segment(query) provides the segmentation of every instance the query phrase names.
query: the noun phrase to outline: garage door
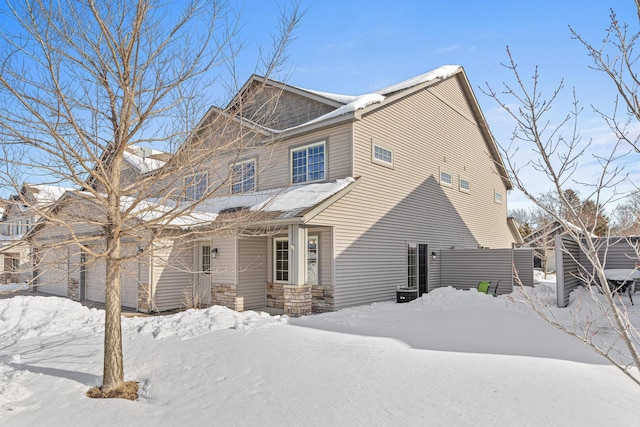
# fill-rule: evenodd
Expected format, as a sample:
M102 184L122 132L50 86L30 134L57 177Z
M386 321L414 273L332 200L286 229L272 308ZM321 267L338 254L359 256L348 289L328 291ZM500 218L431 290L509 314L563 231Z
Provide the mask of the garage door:
M68 272L67 253L66 249L47 249L39 251L39 256L41 260L37 270L38 278L38 290L41 292L67 297L67 286Z
M123 270L121 280L121 285L122 289L121 296L121 302L122 306L133 308L137 308L138 285L139 279L139 261L134 259L126 262L123 265ZM137 245L131 244L123 244L123 254L129 255L134 254L137 250Z
M105 303L106 262L103 260L88 262L85 268L86 279L86 300ZM135 259L123 264L123 270L121 278L121 305L130 308L137 308L138 272L138 263Z
M85 296L88 301L104 303L105 301L105 287L106 271L105 262L102 258L98 260L89 260L85 266Z

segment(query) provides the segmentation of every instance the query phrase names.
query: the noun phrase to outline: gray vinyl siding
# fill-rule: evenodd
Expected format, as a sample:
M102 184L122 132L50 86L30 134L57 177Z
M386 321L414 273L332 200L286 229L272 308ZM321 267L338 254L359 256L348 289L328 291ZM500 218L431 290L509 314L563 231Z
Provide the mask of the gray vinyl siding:
M557 298L559 307L566 307L569 302L569 295L575 289L585 284L580 278L586 272L589 277L593 272L593 266L579 247L578 243L569 236L555 235ZM636 237L629 240L618 238L612 238L608 240L600 239L593 239L597 246L599 258L605 269L637 269L640 258L634 246L638 243Z
M184 304L184 289L191 289L193 282L193 245L179 245L169 241L164 240L159 242L160 246L154 250L153 277L155 287L154 304L153 309L159 311L169 310L182 307Z
M534 268L533 266L534 250L529 248L523 248L519 249L515 249L513 254L514 262L514 267L517 273L517 276L523 286L532 287L534 286ZM518 283L514 279L514 285L518 285Z
M491 281L491 293L499 282L497 294L511 293L513 286L513 249L492 249L488 250L478 249L463 249L459 250L440 250L441 282L442 287L451 286L457 289L465 289L476 288L480 281Z
M557 301L558 307L567 307L569 300L569 294L575 289L582 285L580 278L582 271L579 263L580 255L580 251L578 243L571 238L567 236L556 235L555 239L556 253L556 275Z
M394 298L396 286L406 285L406 242L429 244L429 251L437 251L454 246L458 248L510 248L513 240L507 224L506 187L498 175L485 140L477 123L468 119L474 116L467 104L460 105L459 97L445 98L442 89L436 96L428 88L378 109L354 123L354 176L360 176L359 184L347 195L312 220L313 225L334 225L336 308ZM394 154L394 167L390 168L371 162L372 139L392 149ZM440 282L438 261L429 259L429 286ZM453 185L450 189L439 184L439 167L444 167L453 175ZM447 86L448 91L462 91L456 76L438 84ZM459 175L469 180L471 188L468 194L458 190ZM503 204L494 203L495 189L502 193Z
M602 245L599 251L599 259L603 264L605 269L635 269L640 263L639 255L634 245L638 244L637 238L628 240L624 239L612 238L607 241L607 245L601 240ZM583 254L581 254L581 262L585 265L590 265ZM606 260L604 259L605 251L606 247Z
M238 275L237 296L243 298L243 305L245 310L262 308L266 306L266 289L267 267L267 248L269 239L266 237L243 239L238 239Z

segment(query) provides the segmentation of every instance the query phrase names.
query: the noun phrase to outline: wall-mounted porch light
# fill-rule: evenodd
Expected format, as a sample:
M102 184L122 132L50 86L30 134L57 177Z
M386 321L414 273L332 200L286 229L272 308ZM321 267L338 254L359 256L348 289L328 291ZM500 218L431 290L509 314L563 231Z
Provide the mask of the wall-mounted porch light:
M215 247L211 249L211 256L212 258L216 258L217 255L219 251L219 248L217 247Z
M431 258L434 260L436 260L437 256L435 251L432 251L431 254Z

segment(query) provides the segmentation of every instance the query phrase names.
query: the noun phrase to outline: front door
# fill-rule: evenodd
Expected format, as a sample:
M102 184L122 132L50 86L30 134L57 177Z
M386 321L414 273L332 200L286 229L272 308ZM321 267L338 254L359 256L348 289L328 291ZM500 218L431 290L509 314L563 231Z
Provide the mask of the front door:
M428 261L429 257L428 246L427 244L418 244L418 289L419 297L423 294L428 292Z
M193 295L193 300L192 302L194 307L205 307L211 305L211 246L209 242L201 242L198 244L197 257L197 278L194 284Z

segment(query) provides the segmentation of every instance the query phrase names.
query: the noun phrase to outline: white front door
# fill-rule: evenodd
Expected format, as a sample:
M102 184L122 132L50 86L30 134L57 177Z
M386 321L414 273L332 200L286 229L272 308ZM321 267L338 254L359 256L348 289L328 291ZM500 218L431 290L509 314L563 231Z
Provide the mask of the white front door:
M197 269L193 292L193 302L195 306L209 306L211 302L211 246L210 242L199 242L197 249Z

